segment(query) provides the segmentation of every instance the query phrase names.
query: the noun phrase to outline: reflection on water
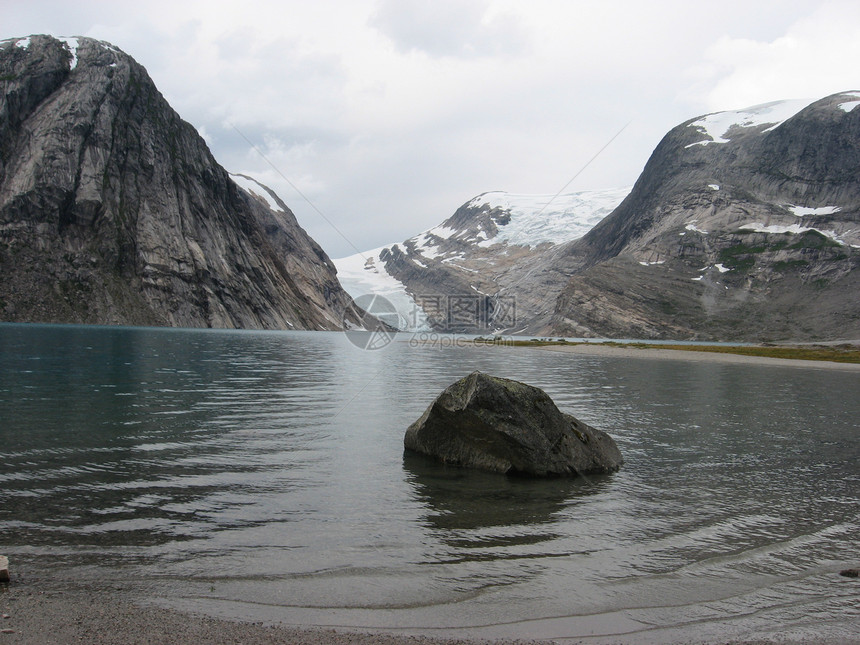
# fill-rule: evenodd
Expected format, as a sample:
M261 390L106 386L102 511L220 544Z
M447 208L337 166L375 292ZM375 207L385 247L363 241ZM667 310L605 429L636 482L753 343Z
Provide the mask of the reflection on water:
M407 481L414 486L416 498L426 505L428 523L436 528L449 531L488 528L518 524L539 526L552 523L553 515L569 504L573 504L577 496L587 494L594 484L585 484L582 480L557 478L545 480L506 476L439 464L424 456L407 452L404 456L404 466L408 474Z
M626 640L652 641L822 635L847 639L860 621L855 584L837 571L855 563L860 513L858 434L860 374L822 370L572 356L517 348L412 349L402 341L376 352L361 352L340 334L267 333L0 325L0 516L3 550L23 569L47 578L56 566L84 581L118 586L174 606L233 616L293 622L431 630L444 627L465 635L571 637L624 632ZM622 471L607 477L537 481L447 467L403 451L402 434L444 387L475 369L529 382L546 390L561 408L614 435L626 459Z

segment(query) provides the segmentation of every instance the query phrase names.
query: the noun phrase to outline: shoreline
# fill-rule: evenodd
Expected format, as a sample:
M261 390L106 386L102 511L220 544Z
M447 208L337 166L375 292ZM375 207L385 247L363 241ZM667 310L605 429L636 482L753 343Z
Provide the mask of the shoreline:
M140 645L155 643L181 643L185 645L209 645L213 643L239 643L246 645L548 645L561 642L572 642L567 638L559 640L442 638L411 633L398 634L383 630L333 629L320 626L302 626L233 620L139 604L125 597L113 597L103 590L45 591L32 588L21 589L15 584L0 593L0 608L1 616L0 645L65 645L72 642L85 644ZM701 641L692 637L679 642L686 644L719 643L723 645L788 645L802 642L808 645L850 645L850 641L761 639L734 641ZM596 645L623 645L628 642L621 637L603 638L571 641Z
M0 587L0 645L65 645L69 643L127 645L150 645L154 643L193 645L228 644L259 645L550 645L561 643L599 645L633 645L651 641L646 634L637 633L587 637L575 636L546 639L514 638L486 638L426 635L422 630L405 628L400 634L395 630L286 624L227 618L155 605L122 588L95 588L91 585L72 582L63 589L54 588L55 580L47 587L27 582L16 582ZM849 645L860 641L822 638L791 640L776 634L771 638L739 639L699 639L692 633L679 640L666 641L667 645Z
M795 367L810 369L821 369L860 372L860 363L841 362L826 360L816 360L762 356L722 352L714 352L691 349L672 349L662 348L658 345L628 347L616 344L598 343L563 344L536 344L532 345L524 344L515 346L529 349L587 356L598 356L602 357L667 360L770 366Z
M78 587L65 590L44 590L32 585L13 583L8 588L0 589L0 645L65 645L69 643L125 645L141 645L155 643L173 643L185 645L210 645L214 643L239 643L246 645L472 645L491 642L497 645L548 645L549 641L525 640L496 640L492 641L391 633L384 630L354 630L311 625L305 626L228 619L136 602L127 591L117 590L114 595L105 590Z
M13 572L11 582L0 584L0 645L66 645L71 642L89 645L144 645L161 644L204 645L232 643L246 645L555 645L644 645L658 642L670 645L860 645L860 639L820 636L793 639L778 632L751 638L698 638L694 630L661 640L658 632L673 625L665 625L654 635L650 630L598 635L514 636L498 630L495 635L480 636L468 633L472 628L445 628L435 635L424 629L405 626L400 628L316 625L223 616L164 603L133 585L117 584L116 579L102 586L97 580L63 579L46 571L31 570L23 561L24 571Z

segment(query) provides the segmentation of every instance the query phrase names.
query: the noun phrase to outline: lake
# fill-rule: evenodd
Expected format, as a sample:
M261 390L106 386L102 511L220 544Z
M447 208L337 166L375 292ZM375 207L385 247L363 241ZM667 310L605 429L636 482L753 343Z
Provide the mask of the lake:
M143 602L243 619L485 638L530 637L577 641L614 638L636 643L766 637L851 639L860 631L859 583L837 575L840 569L860 565L860 371L570 355L515 347L412 346L402 338L377 351L362 351L341 333L217 331L0 324L0 549L16 569L47 584L112 587ZM403 432L447 385L475 369L541 386L561 409L614 436L627 462L617 474L582 480L533 480L467 471L403 454Z

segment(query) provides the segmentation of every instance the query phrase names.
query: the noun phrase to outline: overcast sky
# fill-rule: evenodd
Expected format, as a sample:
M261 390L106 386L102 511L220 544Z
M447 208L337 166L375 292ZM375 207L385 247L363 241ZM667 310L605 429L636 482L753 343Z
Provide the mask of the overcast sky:
M172 106L204 135L217 159L230 171L249 173L274 188L332 258L400 241L441 222L472 197L489 190L555 194L615 136L619 135L570 185L567 192L632 185L659 140L670 128L694 116L788 98L818 98L843 90L860 89L860 2L722 0L718 2L507 0L351 0L200 2L179 0L42 2L0 0L0 38L46 33L62 36L82 35L110 41L143 64Z

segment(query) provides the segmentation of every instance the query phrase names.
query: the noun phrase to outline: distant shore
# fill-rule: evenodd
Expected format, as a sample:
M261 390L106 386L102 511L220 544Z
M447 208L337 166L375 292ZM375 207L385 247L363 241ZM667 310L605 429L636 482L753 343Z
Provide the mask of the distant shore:
M855 342L837 346L772 346L768 345L752 346L722 346L716 347L649 344L640 343L590 342L575 343L553 342L524 342L516 342L516 347L525 347L533 349L579 355L600 356L618 358L641 358L663 360L676 360L756 365L766 365L849 371L860 371L860 362L849 362L860 358L860 346Z

